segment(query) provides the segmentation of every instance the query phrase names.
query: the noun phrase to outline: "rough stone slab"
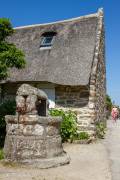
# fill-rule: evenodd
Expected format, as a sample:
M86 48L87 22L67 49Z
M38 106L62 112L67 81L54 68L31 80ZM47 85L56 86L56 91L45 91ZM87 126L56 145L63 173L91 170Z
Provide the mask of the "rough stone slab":
M74 144L68 143L63 144L65 150L70 156L71 160L70 164L62 166L56 167L58 168L40 169L31 167L26 165L23 169L21 166L9 166L9 163L4 163L6 164L0 163L0 179L3 180L111 180L110 168L109 167L108 156L104 145L101 141L89 144Z

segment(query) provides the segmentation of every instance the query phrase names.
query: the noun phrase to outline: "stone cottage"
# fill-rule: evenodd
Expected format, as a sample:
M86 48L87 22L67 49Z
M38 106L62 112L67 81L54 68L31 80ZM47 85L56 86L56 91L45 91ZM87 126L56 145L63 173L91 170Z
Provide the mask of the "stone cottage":
M105 118L105 105L106 83L105 57L104 34L104 23L103 10L99 9L97 13L63 21L45 24L40 24L21 27L15 28L15 33L9 39L9 41L15 43L17 47L21 49L25 52L27 64L25 69L19 70L14 68L10 70L10 77L5 81L0 82L0 97L1 101L15 97L16 91L22 83L27 83L44 90L48 96L49 100L49 108L61 108L65 110L70 109L77 113L78 128L79 130L86 129L90 133L94 133L94 122L104 120Z

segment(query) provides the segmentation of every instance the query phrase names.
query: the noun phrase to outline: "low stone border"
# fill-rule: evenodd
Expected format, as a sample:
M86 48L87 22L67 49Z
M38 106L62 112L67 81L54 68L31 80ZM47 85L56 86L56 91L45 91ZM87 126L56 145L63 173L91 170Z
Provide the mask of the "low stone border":
M71 142L71 140L68 140L68 143L79 144L87 144L95 142L97 139L94 137L92 137L88 139L74 140Z
M14 161L10 161L6 160L5 159L0 161L4 166L11 166L18 167L18 166L22 168L30 167L31 168L45 169L49 168L56 167L63 165L69 164L70 163L70 159L69 154L68 156L66 152L65 152L60 156L59 156L52 158L34 159L30 159L26 161L27 160L22 161L24 160L18 162Z
M74 140L73 143L78 144L88 144L92 142L92 139L86 139L84 140Z

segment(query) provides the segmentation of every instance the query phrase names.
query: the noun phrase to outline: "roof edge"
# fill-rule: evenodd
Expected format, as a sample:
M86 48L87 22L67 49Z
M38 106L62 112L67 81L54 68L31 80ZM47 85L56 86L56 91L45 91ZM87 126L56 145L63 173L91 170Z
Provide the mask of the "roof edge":
M99 14L102 10L102 8L100 8L97 13L95 13L87 15L77 17L64 20L62 20L54 22L46 23L38 24L30 25L22 26L14 27L14 29L21 29L34 27L43 26L47 25L45 26L49 25L61 23L69 22L79 20L87 19L93 17L98 17L98 12Z
M33 82L36 83L44 83L42 84L47 83L48 83L56 85L69 86L77 86L75 87L80 86L87 86L90 84L88 83L77 84L79 83L75 84L68 83L70 84L66 83L68 84L64 83L59 83L51 81L23 81L9 80L1 80L0 83L0 89L2 85L6 84L10 84L10 83L14 84L18 84L21 83L19 84L27 83L28 83L28 84Z
M99 16L103 17L104 15L104 9L103 8L99 8L98 10L98 14L97 12L98 16Z
M104 22L104 15L103 8L99 8L101 9L98 9L98 23L97 27L96 40L94 52L93 62L91 70L91 76L89 77L91 77L90 81L92 82L93 81L94 82L96 75L97 67L99 59L98 60L100 45L100 41L103 28Z

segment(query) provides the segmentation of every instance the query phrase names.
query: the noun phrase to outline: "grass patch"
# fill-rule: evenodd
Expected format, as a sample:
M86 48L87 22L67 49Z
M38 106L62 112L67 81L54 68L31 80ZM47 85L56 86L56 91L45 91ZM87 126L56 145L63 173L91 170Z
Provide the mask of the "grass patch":
M80 134L79 132L75 138L77 140L88 140L90 138L87 132L80 132Z

